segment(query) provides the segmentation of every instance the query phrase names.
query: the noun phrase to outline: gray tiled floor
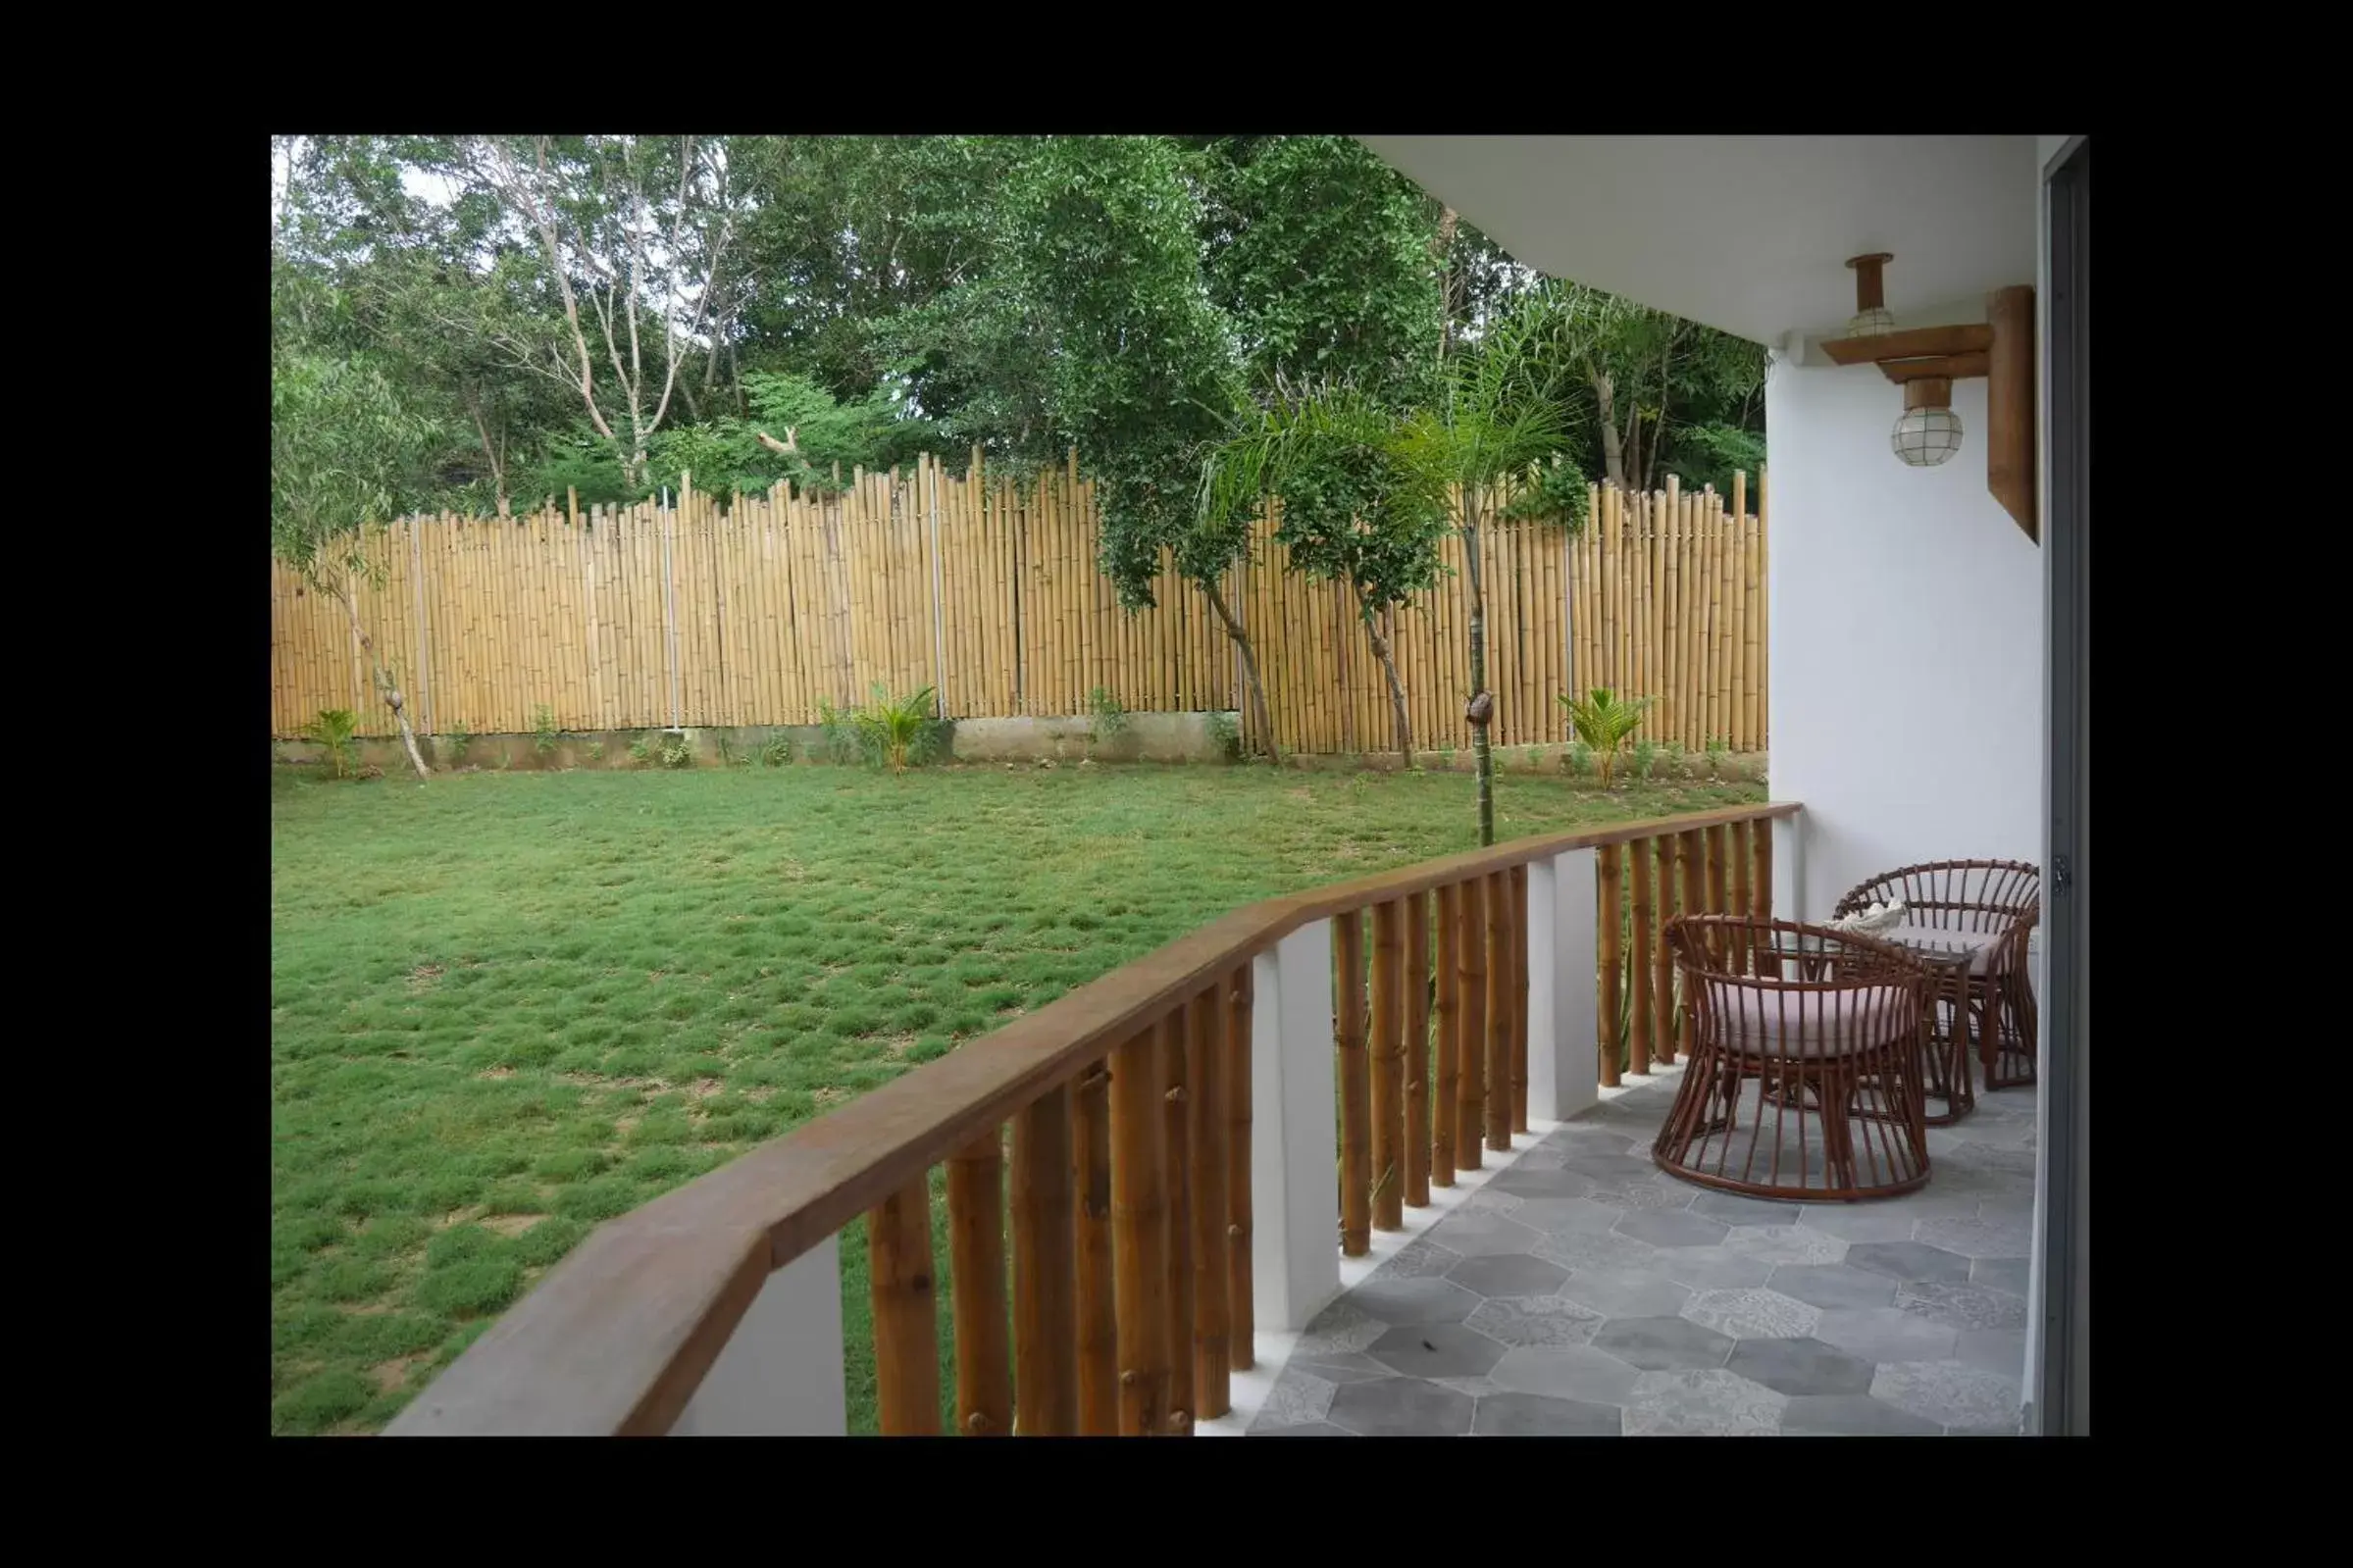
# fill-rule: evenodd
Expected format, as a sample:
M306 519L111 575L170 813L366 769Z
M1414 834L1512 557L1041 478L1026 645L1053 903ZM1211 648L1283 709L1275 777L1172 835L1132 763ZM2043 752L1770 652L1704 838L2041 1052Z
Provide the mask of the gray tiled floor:
M2016 1432L2022 1363L2033 1182L2033 1089L1982 1094L1974 1116L1930 1136L1932 1180L1907 1198L1824 1206L1765 1202L1697 1188L1660 1173L1647 1149L1672 1099L1665 1078L1622 1095L1552 1133L1456 1211L1327 1309L1302 1338L1249 1430L1252 1436L1949 1435Z

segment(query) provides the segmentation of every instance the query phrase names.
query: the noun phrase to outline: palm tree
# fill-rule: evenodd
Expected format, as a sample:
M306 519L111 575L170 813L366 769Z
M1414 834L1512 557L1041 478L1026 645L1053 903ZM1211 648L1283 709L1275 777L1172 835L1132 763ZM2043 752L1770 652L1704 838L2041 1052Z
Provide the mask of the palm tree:
M1418 451L1417 466L1442 476L1453 485L1456 518L1464 542L1469 610L1470 707L1476 768L1480 843L1494 843L1493 762L1489 736L1494 697L1486 689L1485 607L1478 531L1487 490L1563 448L1569 436L1565 413L1555 393L1547 346L1557 328L1558 303L1538 294L1490 327L1479 341L1448 362L1437 405L1415 416L1408 439Z

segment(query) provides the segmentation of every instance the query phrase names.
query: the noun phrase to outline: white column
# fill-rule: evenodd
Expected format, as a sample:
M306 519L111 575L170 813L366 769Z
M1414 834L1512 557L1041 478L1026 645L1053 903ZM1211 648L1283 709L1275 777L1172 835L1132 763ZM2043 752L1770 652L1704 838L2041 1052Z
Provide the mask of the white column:
M1252 1059L1252 1136L1253 1308L1257 1328L1276 1331L1302 1329L1339 1290L1332 944L1329 922L1317 921L1282 939L1274 951L1254 958Z
M1804 859L1805 818L1801 812L1793 816L1773 819L1770 824L1772 862L1772 907L1774 918L1789 921L1809 921L1818 918L1805 903L1806 885Z
M1583 848L1530 863L1528 876L1529 986L1529 1113L1532 1118L1564 1120L1598 1102L1598 1032L1597 864L1594 850Z
M843 1367L842 1298L837 1236L771 1275L671 1432L673 1436L844 1436L846 1432L846 1405Z

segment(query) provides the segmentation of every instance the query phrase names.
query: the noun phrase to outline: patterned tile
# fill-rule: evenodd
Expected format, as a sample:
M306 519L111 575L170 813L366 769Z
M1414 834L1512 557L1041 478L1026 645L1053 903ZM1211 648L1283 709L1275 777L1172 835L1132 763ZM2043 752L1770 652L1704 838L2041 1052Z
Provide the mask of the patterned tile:
M1552 1296L1501 1298L1485 1301L1469 1315L1463 1326L1500 1343L1518 1346L1578 1346L1590 1340L1606 1315L1581 1304Z
M1287 1426L1322 1421L1340 1385L1290 1366L1278 1377L1253 1422L1253 1426Z
M1624 1209L1678 1210L1688 1208L1696 1194L1694 1189L1683 1184L1659 1181L1646 1177L1641 1179L1596 1186L1588 1195L1592 1202Z
M1568 1277L1567 1269L1533 1256L1517 1254L1502 1254L1463 1260L1448 1273L1449 1281L1483 1297L1540 1296L1553 1294Z
M1470 1396L1417 1378L1402 1377L1348 1386L1335 1393L1329 1417L1333 1423L1360 1436L1458 1436L1469 1432L1476 1403Z
M1682 1312L1693 1292L1653 1269L1591 1268L1574 1270L1559 1293L1562 1298L1610 1318L1664 1317Z
M1920 1241L1859 1242L1850 1247L1844 1260L1852 1266L1908 1283L1967 1284L1970 1267L1968 1258Z
M1337 1354L1330 1356L1307 1358L1295 1355L1288 1366L1337 1384L1393 1376L1390 1368L1366 1354Z
M1693 1213L1679 1211L1641 1210L1628 1213L1614 1228L1620 1234L1662 1248L1711 1246L1723 1242L1728 1233L1726 1224Z
M2022 1378L2025 1354L2025 1336L2023 1330L1965 1330L1959 1334L1953 1358L1969 1367L2011 1378Z
M1820 1308L1861 1308L1892 1305L1898 1283L1891 1278L1843 1263L1820 1265L1785 1265L1774 1268L1768 1281L1773 1290Z
M1344 1299L1328 1307L1312 1321L1294 1349L1294 1357L1310 1358L1322 1355L1362 1352L1388 1329L1389 1325L1356 1308Z
M1818 1325L1819 1310L1769 1289L1754 1288L1705 1290L1691 1297L1681 1309L1681 1316L1738 1340L1798 1338L1811 1335Z
M1882 1400L1860 1395L1797 1395L1789 1398L1782 1420L1782 1434L1792 1436L1939 1436L1943 1430L1938 1424L1922 1419Z
M1934 1219L1921 1222L1915 1237L1920 1242L1969 1258L2023 1258L2031 1251L2031 1223L2013 1219Z
M1621 1435L1621 1412L1616 1406L1518 1392L1492 1394L1479 1399L1472 1431L1478 1437L1612 1437Z
M2026 1320L2026 1304L2023 1297L1978 1286L1921 1283L1907 1283L1898 1287L1894 1304L1900 1309L1958 1330L2022 1330Z
M1721 1367L1735 1341L1722 1335L1680 1317L1625 1317L1604 1324L1593 1338L1593 1346L1645 1371Z
M1867 1392L1874 1371L1873 1364L1811 1338L1744 1340L1734 1345L1725 1368L1786 1395L1860 1395Z
M2020 1412L2020 1384L2015 1380L1949 1361L1917 1361L1880 1364L1872 1381L1870 1394L1946 1427L1987 1428L2008 1425L2014 1429Z
M1428 1379L1485 1376L1506 1351L1504 1345L1459 1324L1401 1326L1390 1331L1372 1344L1371 1355L1400 1374Z
M1773 1270L1773 1266L1730 1251L1720 1245L1700 1247L1662 1248L1654 1268L1675 1283L1697 1290L1765 1286Z
M1733 1225L1790 1225L1798 1222L1802 1211L1797 1204L1770 1201L1737 1193L1712 1189L1703 1193L1692 1203L1693 1212Z
M1957 1337L1953 1330L1891 1307L1824 1310L1813 1337L1872 1362L1943 1359L1951 1354Z
M1611 1233L1571 1232L1545 1236L1533 1249L1534 1254L1571 1270L1573 1274L1595 1269L1653 1269L1662 1260L1660 1250L1636 1239Z
M1769 1435L1778 1432L1787 1402L1786 1397L1733 1372L1717 1369L1648 1371L1639 1378L1624 1409L1623 1432L1628 1436L1702 1436Z
M1527 1346L1510 1349L1489 1374L1490 1380L1507 1390L1605 1404L1621 1404L1631 1391L1639 1370L1615 1355L1584 1345L1558 1347Z
M1410 1241L1376 1270L1375 1279L1393 1279L1442 1276L1462 1260L1461 1254L1441 1246L1423 1237Z
M1773 1265L1836 1263L1845 1259L1850 1244L1842 1239L1800 1226L1750 1226L1731 1230L1724 1244L1728 1251Z

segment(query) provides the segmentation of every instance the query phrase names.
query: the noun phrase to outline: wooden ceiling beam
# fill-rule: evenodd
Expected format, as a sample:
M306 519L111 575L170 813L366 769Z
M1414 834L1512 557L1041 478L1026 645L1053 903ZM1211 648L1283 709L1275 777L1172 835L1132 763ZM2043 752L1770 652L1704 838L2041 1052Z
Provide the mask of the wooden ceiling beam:
M1922 378L1970 379L1988 376L1990 367L1989 353L1978 353L1881 361L1878 367L1887 379L1900 384Z
M1916 329L1882 335L1821 340L1819 347L1834 363L1844 367L1872 364L1891 359L1956 356L1989 351L1993 345L1993 329L1989 325L1975 325Z

